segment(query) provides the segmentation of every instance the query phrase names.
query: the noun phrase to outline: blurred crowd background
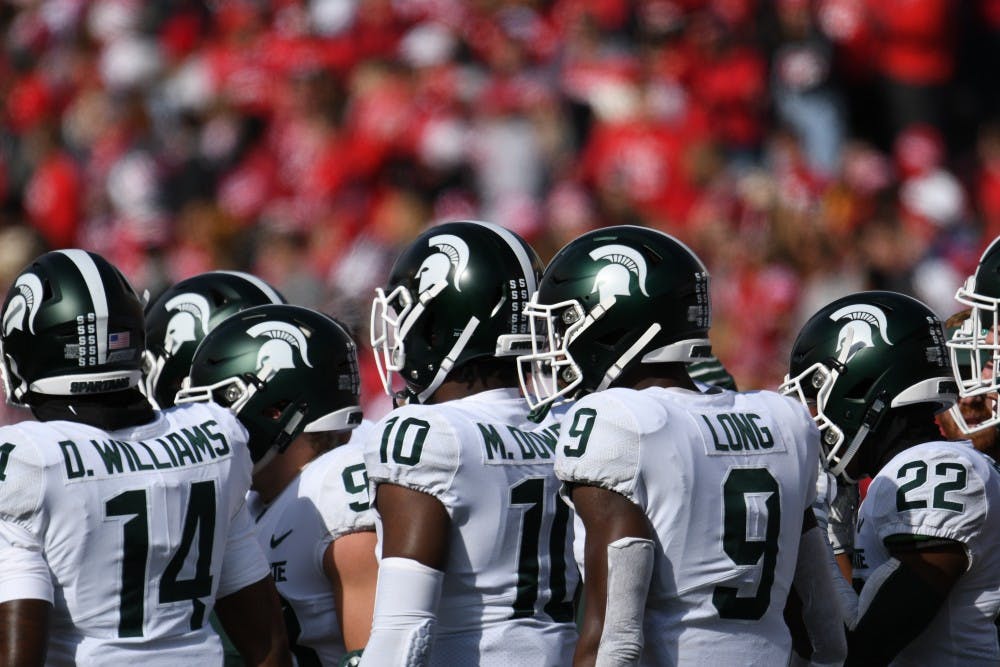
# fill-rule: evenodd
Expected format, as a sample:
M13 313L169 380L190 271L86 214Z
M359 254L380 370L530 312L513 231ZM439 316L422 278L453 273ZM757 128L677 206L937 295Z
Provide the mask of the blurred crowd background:
M41 251L74 245L102 253L152 296L176 280L214 268L249 270L272 283L292 302L327 310L355 328L364 343L372 289L381 284L398 250L429 224L450 219L487 219L518 231L548 260L560 246L590 228L623 223L649 225L680 237L704 259L712 275L714 348L742 388L774 388L781 379L796 329L815 309L845 292L867 288L896 289L922 298L944 318L956 309L952 296L989 241L1000 234L1000 0L155 0L7 0L0 3L0 287ZM362 348L371 417L388 408Z

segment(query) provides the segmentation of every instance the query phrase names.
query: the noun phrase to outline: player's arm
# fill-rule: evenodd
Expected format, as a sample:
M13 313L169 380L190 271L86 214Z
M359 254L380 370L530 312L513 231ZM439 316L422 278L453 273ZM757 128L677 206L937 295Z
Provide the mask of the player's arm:
M222 625L233 644L244 659L247 665L258 665L262 667L290 667L292 663L277 591L272 578L268 576L235 592L217 600L215 610Z
M426 664L448 553L450 518L442 502L429 494L391 483L382 483L377 486L376 503L383 525L382 558L379 568L372 631L361 661L362 666L406 665L413 666Z
M52 576L43 553L42 539L26 525L12 521L0 520L0 666L43 665L45 660L53 595ZM3 480L0 480L0 513L17 516L14 494L4 496ZM21 517L33 515L32 506L29 502ZM8 468L7 479L15 478ZM22 491L17 498L29 496Z
M811 647L811 662L815 665L843 664L847 651L846 637L844 631L845 615L838 594L856 598L854 592L843 578L834 559L832 549L827 541L825 531L818 525L812 509L807 509L804 515L792 592L788 599L798 602L797 610L801 617L802 625L788 623L793 632L793 638L800 645L807 642ZM796 630L803 630L807 636L796 636ZM835 590L838 583L843 591Z
M618 493L594 486L577 484L571 487L570 495L576 510L586 528L585 549L585 607L573 667L636 665L643 647L642 625L647 593L652 573L653 555L652 532L645 515L639 507ZM608 599L615 599L609 610Z
M44 665L47 643L49 618L52 604L44 600L30 599L18 599L0 604L0 657L0 667L31 667Z
M853 582L853 569L851 561L853 550L853 543L859 496L857 484L849 484L838 481L834 500L830 506L828 518L827 536L832 548L838 568L846 582Z
M345 535L332 542L324 552L323 564L324 572L332 584L342 634L346 648L350 652L362 649L367 645L372 625L378 569L375 553L376 535L374 531L362 531Z
M915 639L931 622L955 584L968 567L969 561L964 547L961 543L944 539L925 540L908 536L894 536L887 541L891 558L868 577L860 595L858 617L848 634L848 665L875 665L886 664Z

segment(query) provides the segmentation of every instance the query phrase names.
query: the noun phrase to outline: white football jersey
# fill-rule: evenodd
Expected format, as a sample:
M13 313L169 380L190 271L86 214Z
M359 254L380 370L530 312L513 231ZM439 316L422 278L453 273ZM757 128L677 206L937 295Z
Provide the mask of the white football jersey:
M640 664L660 667L668 665L784 665L789 657L792 642L782 614L793 577L804 514L817 495L818 430L801 404L772 392L699 392L654 387L640 390L616 388L592 394L578 401L563 419L557 449L556 473L563 482L598 486L620 493L638 506L650 520L656 546L653 571L644 618L645 643ZM578 529L574 551L583 570L584 536Z
M939 667L1000 664L1000 650L994 621L1000 611L1000 474L994 461L973 448L968 441L934 441L915 446L896 455L874 478L859 509L855 538L854 577L863 581L891 557L884 541L896 535L912 535L953 540L963 544L969 557L969 568L958 580L930 625L896 657L892 665L932 665Z
M558 481L553 472L557 427L554 422L538 425L527 420L528 406L516 389L498 389L435 405L411 405L398 408L380 421L365 447L365 461L372 489L386 482L428 493L442 502L451 519L448 555L430 664L510 667L514 665L553 666L571 663L576 640L572 601L579 579L571 553L572 533L568 508L558 500Z
M256 525L257 540L270 561L271 571L282 600L289 643L300 667L325 665L336 667L346 651L340 629L332 585L323 570L323 557L328 546L337 539L350 533L375 530L375 519L370 505L361 443L372 429L372 422L365 421L354 430L349 442L323 454L304 467L300 475L268 505L263 505L256 493L251 492L248 503Z
M244 428L229 412L211 403L181 406L159 413L150 424L111 432L68 421L28 422L0 428L0 563L0 602L16 599L44 599L53 603L47 664L145 665L222 664L221 642L207 620L216 600L267 576L267 564L256 541L244 498L250 485L251 465ZM51 572L48 582L26 576L40 563Z

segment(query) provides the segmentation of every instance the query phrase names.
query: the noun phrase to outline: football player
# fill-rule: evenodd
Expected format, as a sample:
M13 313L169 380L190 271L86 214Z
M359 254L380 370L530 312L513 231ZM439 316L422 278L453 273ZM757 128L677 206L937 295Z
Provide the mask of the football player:
M357 652L365 646L371 626L376 577L374 517L369 507L367 480L358 435L365 431L358 402L359 380L356 347L350 336L331 316L294 305L268 305L243 310L220 323L204 338L194 355L187 386L176 395L177 404L212 400L232 410L249 431L251 456L255 461L249 507L256 524L257 538L269 558L273 577L282 599L290 644L300 666L320 665L336 667L348 651Z
M253 275L234 271L209 271L180 281L163 292L156 300L146 304L145 313L147 336L146 350L143 354L143 381L141 387L154 406L165 409L173 405L175 396L188 372L196 348L209 331L231 315L250 307L286 302L283 296L267 283Z
M992 418L992 406L993 400L990 393L975 393L967 396L960 396L956 405L949 410L938 415L938 422L943 435L948 439L957 440L969 439L977 449L989 455L996 461L1000 455L1000 443L997 438L1000 433L996 424L990 424L980 429L980 424ZM968 351L959 349L952 352L952 362L956 378L967 378L971 376L971 359ZM966 309L954 314L945 321L946 339L950 341L953 336L960 332L964 324L971 315L971 309ZM980 350L981 373L991 375L993 371L992 359L987 359L987 352Z
M519 357L521 385L534 409L577 399L561 422L555 472L564 483L563 496L574 508L586 531L577 531L576 556L585 574L585 611L574 665L788 664L792 641L782 615L796 569L800 539L821 554L826 545L809 508L816 494L818 435L807 411L793 401L772 392L739 393L718 388L699 389L689 377L687 365L709 356L709 275L701 261L675 238L651 229L623 225L590 232L567 244L550 262L526 311L531 320L533 352ZM830 584L822 576L805 577L800 595L811 620ZM826 617L832 636L812 638L825 657L843 652L843 636Z
M0 428L0 634L0 665L137 665L222 664L219 639L206 620L214 608L248 664L291 664L275 589L254 533L244 499L250 484L251 465L245 428L227 411L209 404L155 412L138 388L144 336L142 305L124 276L101 256L75 249L43 254L21 272L7 293L0 322L0 368L9 402L30 408L37 420Z
M435 226L418 237L396 259L386 288L377 290L372 315L372 344L387 393L393 391L397 372L406 383L400 393L408 402L381 419L365 449L365 460L380 520L380 564L373 631L362 666L409 665L553 666L569 664L576 638L572 601L578 578L571 554L572 532L567 509L557 499L558 482L553 473L555 432L551 423L539 425L527 420L528 407L518 391L515 357L528 338L523 308L535 286L540 267L534 251L516 234L492 224L463 221Z
M1000 611L1000 550L995 547L1000 530L1000 475L992 461L972 447L969 441L943 441L934 416L954 404L957 392L941 323L924 303L894 292L860 292L832 302L807 320L793 346L787 391L815 405L825 459L831 471L847 481L874 476L858 512L854 541L854 577L861 594L849 619L849 665L996 665L1000 660L994 619Z
M943 418L942 425L947 428L954 421L963 437L969 437L978 448L994 456L1000 452L997 440L1000 423L1000 409L997 398L998 382L994 371L1000 364L1000 341L997 336L1000 318L1000 238L996 238L981 256L976 270L957 291L956 299L968 309L949 318L948 343L960 397L958 406L952 409L950 416Z

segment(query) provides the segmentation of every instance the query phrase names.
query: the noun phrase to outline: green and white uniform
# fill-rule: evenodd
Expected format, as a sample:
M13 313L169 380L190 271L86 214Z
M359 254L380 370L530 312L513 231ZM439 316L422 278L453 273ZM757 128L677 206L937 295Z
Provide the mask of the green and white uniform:
M641 390L615 388L591 394L578 401L563 419L557 449L556 473L563 482L598 486L624 495L649 517L655 548L653 573L646 603L642 665L786 665L792 642L782 614L793 577L804 513L816 497L818 433L807 411L798 403L772 392L693 391L653 387ZM582 569L585 537L577 530L575 553Z
M895 456L874 478L859 509L855 538L854 577L863 581L891 557L885 542L915 536L919 539L944 539L962 543L968 556L969 568L957 581L929 626L898 654L892 665L931 665L945 667L1000 664L1000 651L995 620L1000 610L1000 473L992 459L974 449L968 441L934 441L912 447Z
M527 420L528 407L516 389L498 389L435 405L409 405L396 409L380 421L365 448L365 461L373 493L380 483L390 483L432 495L444 505L451 520L448 554L429 665L507 667L512 665L561 666L571 662L577 636L573 618L572 599L579 579L572 557L572 528L567 507L558 499L558 482L553 471L556 428L553 421L540 426Z
M269 559L271 571L283 603L288 638L299 667L336 666L346 651L340 629L332 584L323 570L323 558L328 546L340 537L351 533L375 530L375 520L370 505L361 444L372 429L372 423L365 421L353 431L349 442L323 454L304 467L301 473L268 505L262 504L256 493L251 492L248 501L250 511L256 522L256 535L262 549Z
M148 424L112 432L68 421L26 422L0 429L0 602L39 598L53 603L47 661L49 665L87 664L143 666L222 663L220 640L207 621L215 601L267 576L267 564L256 542L245 499L252 475L245 428L227 411L208 402L162 411Z

